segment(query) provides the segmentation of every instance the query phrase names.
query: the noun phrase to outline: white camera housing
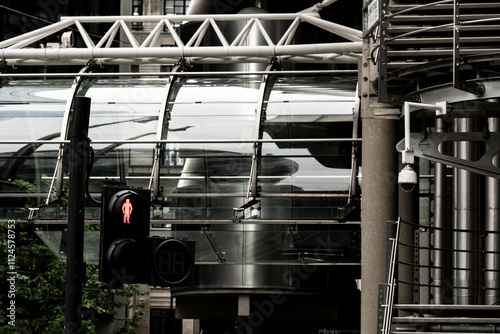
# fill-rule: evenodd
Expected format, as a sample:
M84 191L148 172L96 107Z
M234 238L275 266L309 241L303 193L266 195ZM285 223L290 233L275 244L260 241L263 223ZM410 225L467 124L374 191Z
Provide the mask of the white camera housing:
M412 165L406 165L400 172L398 178L398 182L400 185L403 191L408 192L412 191L415 187L418 181L417 175L411 166Z

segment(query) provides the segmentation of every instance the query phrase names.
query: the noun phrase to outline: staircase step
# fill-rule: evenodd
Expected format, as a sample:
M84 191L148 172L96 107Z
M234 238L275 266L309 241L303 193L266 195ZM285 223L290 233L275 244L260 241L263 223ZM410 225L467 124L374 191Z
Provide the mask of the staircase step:
M500 319L500 305L460 305L440 304L442 305L434 304L395 304L393 307L394 310L399 310L435 316L454 317L460 316L469 318L473 317L478 318L493 318Z
M419 26L417 27L406 24L404 25L392 25L388 26L388 34L394 35L401 34L432 27L433 29L425 31L425 34L434 34L438 33L447 32L448 35L452 34L453 30L453 26L439 27L427 25ZM463 25L460 29L461 32L480 31L493 31L500 30L500 25L488 25L486 30L484 25Z
M439 37L431 38L433 37L427 37L425 38L402 38L392 41L388 41L388 43L391 47L401 45L428 45L443 44L449 47L453 42L453 38ZM500 43L500 36L480 36L476 37L464 37L460 38L460 44L479 43Z
M417 23L426 22L445 21L446 22L453 23L453 13L448 14L443 14L431 15L433 14L425 15L398 15L394 16L387 21L391 23L398 22L413 22ZM485 19L489 19L498 18L498 13L492 14L460 14L460 21L464 22L465 21Z
M424 6L420 7L419 5L411 4L392 4L388 7L390 12L398 12L403 10L407 10L414 7L414 11L442 10L453 10L453 4L438 4L430 6ZM477 3L460 3L461 10L478 9L487 9L489 10L493 8L500 8L500 2L495 2L491 2Z
M485 310L483 311L495 310L500 311L500 305L467 305L445 304L395 304L393 309L410 310L433 310L437 309L442 310Z
M429 57L436 58L450 57L453 55L453 51L451 48L446 50L427 49L407 50L391 50L387 51L388 58L392 60L392 59L397 57L401 57L406 59L414 57L431 56ZM491 54L495 54L499 52L500 48L476 48L478 49L470 48L460 48L460 56L470 55Z
M427 324L434 323L432 324L440 323L463 324L487 324L500 323L500 318L482 318L460 317L414 317L411 316L407 317L393 317L393 323L417 323L421 324L423 323Z
M391 334L416 334L414 333L423 334L435 334L438 332L432 332L414 331L391 331ZM439 332L439 334L464 334L467 332ZM477 333L473 332L471 333L475 334Z

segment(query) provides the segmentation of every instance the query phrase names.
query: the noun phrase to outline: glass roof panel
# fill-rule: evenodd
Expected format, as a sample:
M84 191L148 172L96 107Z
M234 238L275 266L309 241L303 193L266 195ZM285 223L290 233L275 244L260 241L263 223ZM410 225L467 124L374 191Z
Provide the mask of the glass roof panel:
M352 110L354 106L356 87L357 83L355 78L336 78L328 76L305 77L301 76L299 77L282 77L278 78L272 89L268 102L267 111L268 120L280 115L339 115L341 114L352 115Z
M60 139L60 134L66 101L70 94L70 90L73 80L15 80L11 81L3 80L0 92L0 129L0 140L6 141L7 140L44 140ZM14 152L22 148L23 144L10 144L6 145L0 145L0 152ZM43 146L38 149L44 150Z
M189 219L226 219L231 217L234 208L245 203L249 185L252 165L253 143L257 128L256 115L261 99L261 77L181 77L173 85L165 120L163 138L172 142L162 144L160 160L160 185L170 207L168 218ZM327 218L335 217L334 207L344 204L346 198L331 200L338 194L345 195L349 188L351 159L351 143L324 141L325 139L352 137L352 110L354 106L356 81L331 77L282 77L268 85L269 93L260 130L264 140L279 140L275 143L263 143L259 166L258 183L263 195L262 216L274 219L301 217L313 218L318 215ZM92 98L89 136L92 141L103 140L118 141L114 143L90 143L95 151L95 162L91 177L90 190L93 194L99 192L105 178L127 182L130 186L149 187L153 168L155 144L136 142L156 139L159 118L168 93L168 79L87 79L78 94ZM4 83L0 90L0 140L58 140L72 80L18 80ZM39 191L44 192L55 168L58 145L7 144L0 146L0 168L4 169L2 180L19 176L39 186ZM319 200L315 195L330 194L335 196ZM22 192L9 185L9 192ZM131 139L134 143L122 143Z
M92 189L99 191L101 184L100 180L107 178L123 181L132 186L148 188L152 168L155 143L119 143L125 140L155 140L158 127L158 121L162 104L167 97L166 85L169 79L144 79L93 79L86 82L78 94L91 98L91 104L89 128L89 137L92 141L99 140L117 141L117 143L102 144L92 143L96 159L93 174L95 180L91 184Z
M165 85L168 80L152 79L136 79L132 80L118 79L114 80L110 79L106 80L89 80L82 88L80 94L92 99L89 135L90 140L118 140L145 139L156 134L158 118L162 102L166 99Z

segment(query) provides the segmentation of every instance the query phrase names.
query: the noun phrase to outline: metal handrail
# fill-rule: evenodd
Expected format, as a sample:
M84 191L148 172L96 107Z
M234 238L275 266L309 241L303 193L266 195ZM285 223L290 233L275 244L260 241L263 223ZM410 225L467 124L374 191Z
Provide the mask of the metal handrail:
M455 25L453 12L450 14L451 22L447 23L436 26L426 27L408 32L397 36L390 37L386 37L386 41L395 41L401 38L416 35L420 33L445 28L450 28L450 33ZM445 0L423 5L420 5L410 8L394 13L386 15L386 18L392 18L402 14L405 14L411 11L427 7L431 7L437 5L445 3L453 3L453 0ZM496 18L489 18L477 19L466 21L461 21L459 25L466 25L491 22L500 21L500 17Z
M396 223L396 234L394 238L391 238L392 241L391 254L389 265L389 271L387 284L388 288L386 292L385 300L384 309L383 323L381 331L382 334L390 334L394 302L395 290L397 283L397 279L395 278L395 274L397 263L397 253L399 240L400 228L401 219L399 217Z
M484 265L469 267L457 266L451 262L447 265L434 265L428 258L422 263L414 263L406 261L397 261L398 265L409 267L416 271L423 269L427 272L433 270L437 270L459 272L465 272L473 274L485 274L489 273L499 275L500 269L495 267L488 267ZM434 251L447 254L457 254L464 253L473 254L476 256L483 256L487 255L496 256L500 256L500 252L496 250L488 250L479 244L477 248L469 249L465 249L446 247L437 247L434 245L423 246L418 244L411 244L398 241L398 247L403 247L412 251L425 251L431 258ZM397 283L407 285L413 288L425 287L429 290L436 289L446 289L452 291L459 289L462 290L468 290L480 292L491 291L500 291L500 287L496 286L487 286L484 282L469 286L460 286L448 279L446 284L442 284L434 282L421 283L418 281L411 282L397 279ZM479 229L474 230L446 227L439 227L403 221L401 222L417 231L425 231L430 235L435 231L441 231L452 235L456 233L469 233L484 237L489 234L495 235L499 235L500 231Z
M306 139L231 139L183 140L170 139L164 140L143 140L139 139L125 140L92 140L91 144L167 144L171 143L188 144L206 143L215 144L238 144L245 143L249 144L258 143L303 143L326 142L361 142L363 138L308 138ZM69 140L0 140L0 145L5 144L69 144Z

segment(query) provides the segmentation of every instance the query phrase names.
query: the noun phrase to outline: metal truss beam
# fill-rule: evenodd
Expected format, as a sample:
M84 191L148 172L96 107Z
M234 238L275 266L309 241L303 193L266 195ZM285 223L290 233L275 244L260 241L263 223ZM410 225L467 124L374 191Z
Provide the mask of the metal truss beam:
M308 12L295 14L263 14L156 16L65 17L58 23L0 42L0 50L1 64L9 66L36 65L84 65L91 61L100 65L111 64L131 64L150 63L176 65L181 59L188 63L253 62L262 62L269 63L270 59L277 58L282 62L323 63L349 63L356 64L361 52L362 32L354 29L321 19ZM345 39L346 42L313 44L293 44L297 27L303 24L311 25ZM262 21L286 21L291 24L277 43L272 41ZM220 29L218 23L222 21L239 21L244 26L233 41L229 41ZM174 23L186 23L199 22L200 26L189 39L188 43L184 43L174 28ZM132 22L141 22L154 26L142 43L139 43L127 24ZM90 24L102 24L109 28L106 34L97 40L88 34L85 26ZM49 49L44 45L45 38L52 36L61 36L65 33L66 41ZM264 37L265 45L249 46L247 42L251 31L259 33ZM218 40L216 45L200 46L208 30L214 31ZM174 42L173 46L163 47L157 42L163 32L170 34ZM121 30L127 41L127 46L118 47L113 45L114 39ZM71 41L76 40L78 44L86 47L73 47Z

